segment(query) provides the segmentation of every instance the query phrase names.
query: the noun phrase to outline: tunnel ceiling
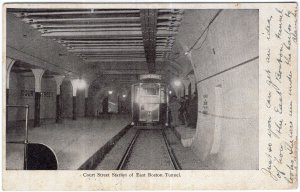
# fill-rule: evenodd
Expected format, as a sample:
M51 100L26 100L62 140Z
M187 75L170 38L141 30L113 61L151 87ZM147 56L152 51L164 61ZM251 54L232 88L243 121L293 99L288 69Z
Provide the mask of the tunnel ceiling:
M113 10L93 9L13 9L9 10L18 18L40 32L42 37L49 38L54 40L65 47L68 51L82 59L89 69L96 73L95 68L99 63L102 66L98 68L103 74L116 74L120 75L125 74L132 74L133 75L148 72L152 73L157 72L157 68L163 69L162 66L171 53L183 14L183 10L176 10L172 9L168 10L160 9L151 10L127 9L115 9ZM136 67L138 63L147 67ZM124 63L124 66L116 64L114 63ZM161 66L155 66L156 64ZM104 70L109 69L109 71Z

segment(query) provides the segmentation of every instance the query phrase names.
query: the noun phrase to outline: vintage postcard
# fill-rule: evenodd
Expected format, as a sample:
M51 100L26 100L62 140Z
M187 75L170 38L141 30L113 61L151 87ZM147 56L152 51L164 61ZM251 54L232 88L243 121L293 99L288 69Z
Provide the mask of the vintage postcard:
M184 190L207 189L298 189L298 160L297 111L298 81L297 28L298 8L297 3L286 3L7 3L2 6L3 22L2 48L3 52L3 130L2 134L3 190Z

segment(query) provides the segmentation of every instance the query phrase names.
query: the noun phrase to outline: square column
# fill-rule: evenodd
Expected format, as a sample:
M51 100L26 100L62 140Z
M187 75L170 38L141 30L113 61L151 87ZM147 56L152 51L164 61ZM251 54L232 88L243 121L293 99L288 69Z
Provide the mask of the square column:
M12 67L15 62L15 60L10 58L6 57L6 105L10 104L9 103L9 86L10 78L10 74ZM8 121L8 112L6 107L6 124Z
M61 86L62 82L65 77L66 76L59 75L55 75L54 78L56 82L57 87L56 102L56 123L61 123L61 109L62 103L61 96L60 91L61 93Z
M10 78L10 74L12 67L15 62L15 60L8 57L6 57L6 73L7 71L6 76L6 104L10 103L9 102L9 88Z
M88 102L88 91L89 87L87 84L87 87L85 89L85 105L84 116L87 117Z
M183 96L187 95L188 93L188 87L190 82L189 81L184 79L183 81L182 79L183 87Z
M191 83L191 91L193 95L196 91L196 79L194 74L192 74L188 76L188 78Z
M45 71L46 70L40 69L32 69L33 75L34 73L35 81L35 102L34 119L34 127L39 127L40 125L40 108L41 90L41 83L42 77Z
M75 120L77 119L76 112L76 99L77 101L76 97L77 93L78 83L79 80L77 79L73 79L71 80L72 88L73 95L72 99L73 103L72 108L72 119Z

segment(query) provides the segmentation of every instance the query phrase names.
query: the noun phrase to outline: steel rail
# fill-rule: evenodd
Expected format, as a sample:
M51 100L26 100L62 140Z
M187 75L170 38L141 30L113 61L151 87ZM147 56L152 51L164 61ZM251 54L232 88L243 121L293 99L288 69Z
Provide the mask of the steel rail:
M164 130L161 130L165 143L167 147L168 153L171 160L173 166L175 170L182 170L182 168L175 155L172 149L173 148L171 148L165 133Z
M120 162L117 167L117 170L123 170L126 165L130 156L135 143L140 133L141 129L138 129L135 135L131 141L129 145ZM164 139L164 141L166 145L167 149L172 165L173 166L175 170L182 170L182 168L175 155L169 143L165 133L164 130L161 130L162 135Z
M121 170L125 167L128 160L130 156L134 145L140 133L140 130L138 129L135 135L127 149L120 162L117 168L117 170Z

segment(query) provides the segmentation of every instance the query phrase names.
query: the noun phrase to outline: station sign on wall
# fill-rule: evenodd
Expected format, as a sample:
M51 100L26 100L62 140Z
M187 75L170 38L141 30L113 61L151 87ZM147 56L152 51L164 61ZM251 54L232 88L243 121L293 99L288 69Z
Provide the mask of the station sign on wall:
M142 74L144 75L140 75L140 80L149 79L154 79L161 80L161 75L155 74Z
M35 93L35 91L33 90L21 90L21 96L24 97L34 97ZM54 97L55 93L54 95L54 92L50 92L46 91L45 92L41 92L41 97Z
M208 95L206 94L204 95L203 96L203 114L208 114L208 101L207 103Z

